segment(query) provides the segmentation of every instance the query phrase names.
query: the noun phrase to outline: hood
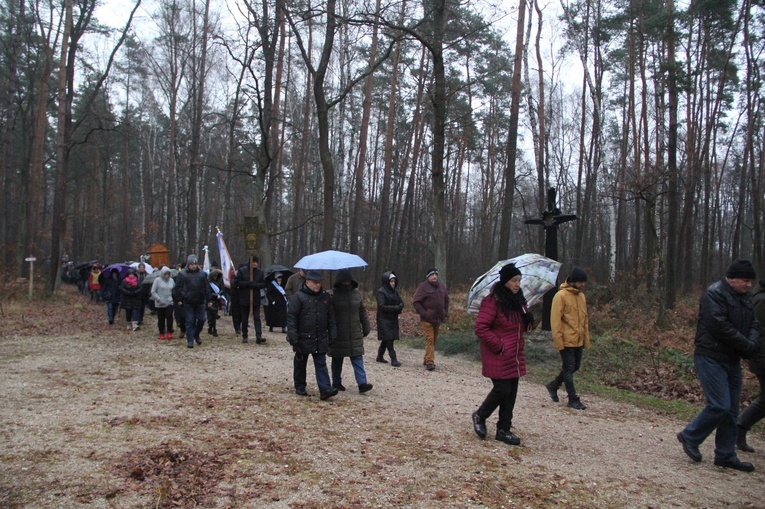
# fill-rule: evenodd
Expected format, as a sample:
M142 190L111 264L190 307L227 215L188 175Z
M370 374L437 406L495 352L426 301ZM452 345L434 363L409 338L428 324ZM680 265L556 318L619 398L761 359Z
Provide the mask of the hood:
M210 281L216 281L222 279L223 274L221 270L217 269L212 269L210 272L208 278L209 276Z
M381 282L382 286L390 288L392 288L390 285L390 279L392 275L397 280L398 280L397 275L392 271L388 271L381 275Z
M338 273L335 282L333 286L337 288L343 285L343 283L350 282L353 288L357 288L358 284L353 278L349 270L347 269L341 269Z
M163 266L160 270L160 277L164 278L165 274L172 274L170 268L166 266Z
M758 284L754 285L754 287L752 291L752 295L756 295L760 293L765 293L765 279L761 279Z

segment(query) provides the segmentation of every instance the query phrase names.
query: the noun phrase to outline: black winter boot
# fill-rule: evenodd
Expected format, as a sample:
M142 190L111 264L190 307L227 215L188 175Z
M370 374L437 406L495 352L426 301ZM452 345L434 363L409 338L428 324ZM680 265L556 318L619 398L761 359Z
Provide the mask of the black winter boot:
M388 361L384 358L384 354L386 349L385 346L385 342L381 342L381 343L378 349L378 353L377 355L376 362L381 363L388 363Z
M391 366L396 367L400 367L401 365L400 361L398 361L396 352L395 351L391 349L389 353L390 353L391 361Z
M755 449L747 444L746 437L748 430L740 426L738 427L737 444L737 448L742 451L747 452L755 452Z

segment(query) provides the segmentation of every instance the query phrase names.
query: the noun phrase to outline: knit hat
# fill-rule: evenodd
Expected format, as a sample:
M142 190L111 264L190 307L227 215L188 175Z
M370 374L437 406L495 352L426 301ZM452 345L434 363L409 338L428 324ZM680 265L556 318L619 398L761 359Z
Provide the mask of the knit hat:
M503 285L516 276L520 276L521 274L520 270L512 263L504 265L499 272L499 281L501 285Z
M306 280L317 281L321 281L324 279L323 278L322 274L318 271L314 270L311 270L307 272L306 276Z
M745 279L752 280L756 279L756 272L751 262L743 259L737 259L729 266L726 273L726 277L732 279Z
M186 264L188 265L193 263L194 264L198 264L198 259L196 255L195 254L191 254L187 256Z
M426 271L426 279L430 277L431 275L436 274L436 275L438 274L438 270L435 268L431 268Z
M569 283L582 282L586 282L588 279L587 273L583 269L579 267L574 267L571 272L567 279L568 284Z

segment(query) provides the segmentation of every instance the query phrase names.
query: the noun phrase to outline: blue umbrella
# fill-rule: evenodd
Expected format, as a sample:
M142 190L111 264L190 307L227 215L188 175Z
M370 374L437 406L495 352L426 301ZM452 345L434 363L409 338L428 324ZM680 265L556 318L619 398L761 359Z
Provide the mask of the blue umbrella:
M305 270L338 270L347 268L364 267L369 266L362 258L354 254L333 250L329 250L305 256L296 263L293 267Z

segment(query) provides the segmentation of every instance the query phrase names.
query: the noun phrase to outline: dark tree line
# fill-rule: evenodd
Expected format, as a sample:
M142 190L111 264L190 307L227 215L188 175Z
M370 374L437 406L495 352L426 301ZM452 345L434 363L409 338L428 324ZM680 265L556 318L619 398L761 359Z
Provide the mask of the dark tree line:
M114 30L99 24L94 0L51 1L5 0L0 11L0 182L4 201L0 231L3 272L23 275L26 255L44 261L51 290L60 259L117 261L136 259L157 241L166 244L177 261L214 243L215 226L220 227L235 258L245 257L245 241L236 232L245 217L256 217L257 251L265 263L292 264L305 254L329 248L356 252L371 264L362 278L375 285L380 272L394 268L408 287L422 278L424 268L436 264L453 283L468 283L500 258L544 250L541 229L523 223L543 211L547 187L558 188L559 208L580 218L559 228L560 256L565 268L583 264L600 282L638 282L661 295L666 308L672 307L678 294L715 279L733 257L747 257L765 272L765 172L761 103L763 5L752 0L695 2L681 8L671 0L580 1L555 3L521 0L503 24L485 15L485 4L440 0L365 3L330 0L241 0L228 6L213 0L162 0L149 8L131 3L155 27L151 32L131 22Z

